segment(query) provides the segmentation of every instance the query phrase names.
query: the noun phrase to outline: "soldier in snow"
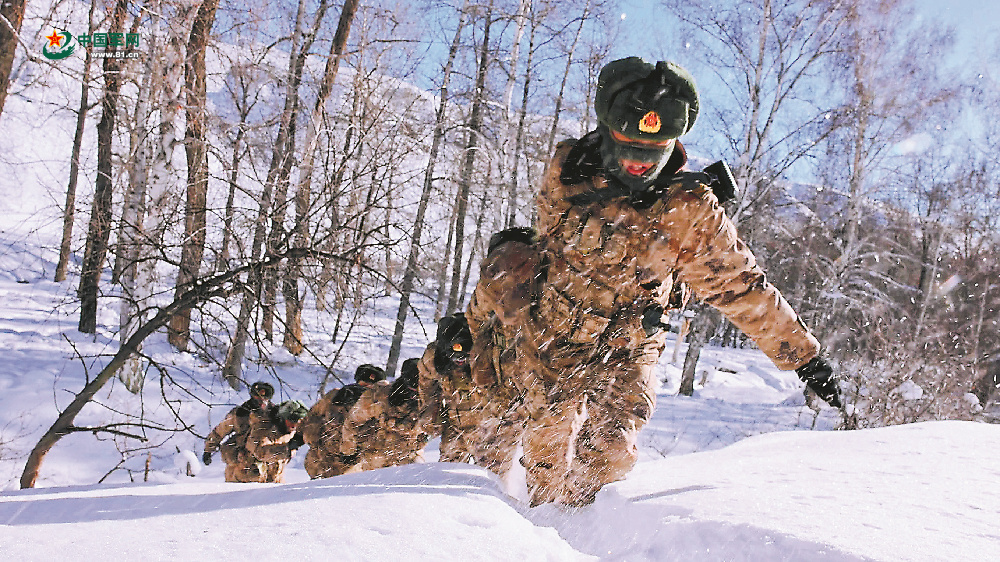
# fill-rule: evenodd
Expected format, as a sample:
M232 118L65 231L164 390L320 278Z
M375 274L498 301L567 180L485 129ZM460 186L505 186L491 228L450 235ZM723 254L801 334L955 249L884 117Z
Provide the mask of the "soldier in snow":
M666 343L660 315L669 308L675 282L683 282L700 299L718 309L757 344L780 369L795 369L802 380L830 405L839 405L838 385L816 339L768 280L709 187L716 179L705 173L681 172L687 157L678 137L690 130L699 112L699 99L691 75L673 62L651 63L632 57L608 63L600 72L595 103L599 128L580 139L560 142L542 180L537 200L537 239L523 229L504 232L494 238L467 313L474 340L472 371L478 383L492 385L508 377L520 391L520 409L515 398L507 410L527 417L519 427L532 506L551 501L575 506L589 504L603 485L623 478L637 461L636 437L654 409L656 383L653 370ZM512 455L516 441L500 443L497 455Z
M419 361L421 414L422 423L430 435L441 435L439 461L465 463L472 461L488 467L492 458L506 458L510 455L491 454L496 448L493 444L495 435L502 432L499 422L505 419L506 412L500 409L507 401L493 399L493 394L502 390L495 385L477 385L473 380L468 360L472 345L472 336L464 314L458 313L441 319L437 328L436 339L426 349Z
M299 428L305 442L309 447L304 462L304 467L311 478L324 478L342 474L355 463L356 459L343 456L340 452L340 440L343 424L348 412L367 387L385 379L384 369L368 364L363 364L355 371L355 383L328 392L313 406Z
M283 482L283 472L294 453L304 442L301 435L295 431L309 410L298 400L289 400L260 412L252 413L250 419L250 432L246 442L247 462L241 465L227 465L226 476L227 481L246 482Z
M240 406L232 409L221 422L213 429L205 440L204 451L202 459L206 466L211 464L213 453L221 448L221 457L227 465L240 463L240 455L246 455L245 445L249 429L250 413L257 411L262 411L270 407L270 400L275 392L272 385L261 380L250 385L250 398ZM231 434L230 439L225 438Z
M418 372L409 367L390 385L384 382L377 383L366 389L350 411L343 425L340 446L341 455L357 460L349 472L362 471L423 461L422 450L429 439L419 420Z

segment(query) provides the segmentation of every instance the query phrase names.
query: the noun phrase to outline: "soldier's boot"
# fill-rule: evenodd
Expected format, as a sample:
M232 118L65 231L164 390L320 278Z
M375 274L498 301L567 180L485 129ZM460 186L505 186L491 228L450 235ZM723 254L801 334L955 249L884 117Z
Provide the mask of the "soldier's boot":
M574 461L569 476L570 483L565 503L572 506L588 505L593 502L598 492L604 485L623 479L634 466L638 457L636 442L638 430L632 420L603 420L590 418L585 424L577 439Z
M570 469L574 454L576 437L587 416L587 405L584 399L554 405L536 414L529 420L522 442L524 453L521 462L526 471L526 481L532 507L551 502L564 503L568 492Z

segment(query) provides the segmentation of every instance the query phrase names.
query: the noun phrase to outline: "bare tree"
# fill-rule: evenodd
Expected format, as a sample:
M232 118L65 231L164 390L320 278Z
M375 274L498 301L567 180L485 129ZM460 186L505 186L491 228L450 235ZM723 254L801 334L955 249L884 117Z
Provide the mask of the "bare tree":
M81 307L79 326L81 332L92 334L96 332L99 283L107 252L111 229L113 185L112 168L112 137L114 132L121 81L122 60L107 56L103 63L104 87L102 102L102 118L97 127L98 143L98 171L79 288ZM128 6L127 0L119 0L113 5L110 33L122 33Z
M4 0L0 5L0 115L2 113L8 90L10 78L17 47L19 43L19 34L23 22L25 9L25 0Z
M185 213L185 226L181 257L176 284L178 294L186 289L187 285L198 276L205 248L206 224L206 210L208 187L208 162L206 142L205 107L207 94L205 56L219 0L204 0L196 12L188 42L185 69L185 87L187 95L185 144L188 169L187 194ZM191 309L181 308L169 324L168 339L173 346L181 350L186 349L190 338Z
M70 256L72 252L72 237L75 214L77 184L79 177L80 161L83 137L87 115L90 108L89 100L92 60L91 50L87 49L84 56L84 64L81 82L81 93L74 135L70 164L70 174L63 215L63 229L59 255L53 281L60 282L65 280ZM93 17L96 6L95 1L91 5L88 15L88 34L92 34L93 26ZM0 103L0 111L2 111L2 103Z
M423 179L422 189L410 240L410 248L400 290L400 303L397 314L393 337L390 347L386 367L386 373L394 373L398 362L405 324L410 306L410 300L414 287L414 282L417 274L421 240L423 233L425 217L435 179L434 175L445 134L446 115L449 98L448 88L464 25L468 1L464 0L458 15L456 29L442 73L442 80L428 159Z
M311 183L313 179L314 158L325 105L331 93L346 46L350 29L358 7L358 0L347 0L344 4L333 39L314 107L310 117L305 139L303 156L299 171L299 184L295 196L296 220L293 232L293 246L303 248L309 246L309 216L311 208ZM298 264L293 260L288 263L283 292L285 299L286 315L283 345L293 354L298 355L303 351L303 338L301 321L302 303L299 294L298 281L300 276Z
M451 284L446 314L452 314L460 304L459 293L461 287L461 279L466 215L470 189L475 168L476 157L480 147L486 98L486 79L488 67L490 63L490 30L493 23L493 2L490 0L485 8L483 37L480 45L476 78L467 129L467 139L464 150L462 166L459 173L455 223L455 249L453 257Z

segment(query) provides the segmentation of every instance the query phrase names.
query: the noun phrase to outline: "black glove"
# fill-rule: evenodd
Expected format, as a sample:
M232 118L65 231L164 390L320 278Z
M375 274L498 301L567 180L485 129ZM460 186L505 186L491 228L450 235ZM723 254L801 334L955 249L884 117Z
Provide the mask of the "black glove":
M212 461L212 453L207 451L206 450L203 454L202 458L203 462L206 466L210 465Z
M296 450L304 444L304 438L301 433L295 433L291 439L288 443L289 450L292 451Z
M833 374L831 366L821 356L817 356L796 370L799 378L814 392L822 399L830 405L837 408L841 408L840 391L837 377Z

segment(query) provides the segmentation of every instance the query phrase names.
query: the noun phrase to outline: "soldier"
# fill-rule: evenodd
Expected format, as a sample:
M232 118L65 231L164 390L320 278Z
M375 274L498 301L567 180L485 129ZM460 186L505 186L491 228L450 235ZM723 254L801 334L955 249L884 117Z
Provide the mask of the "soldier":
M497 454L493 436L503 432L498 423L506 413L498 408L505 402L492 399L492 395L503 390L495 385L481 386L474 383L468 361L473 342L465 314L458 313L441 319L437 328L436 339L426 349L419 361L421 420L430 435L441 435L439 461L465 463L471 461L499 472L506 471L494 465L494 459L509 459L512 451Z
M418 372L409 366L391 385L381 382L370 386L351 409L343 425L340 447L341 453L347 457L357 456L356 463L348 472L362 471L423 461L422 451L428 440L427 434L423 429L419 419Z
M295 431L309 410L298 400L289 400L261 411L252 413L250 417L250 430L246 445L247 454L241 463L228 465L226 469L226 480L230 482L283 482L283 470L296 450L303 444L302 436Z
M249 429L249 419L252 412L266 410L270 405L270 400L275 392L272 385L261 380L252 384L250 388L250 398L240 406L232 409L221 422L210 433L205 441L203 461L206 466L212 463L212 454L221 447L221 457L227 465L240 463L239 455L246 455L245 445ZM225 440L229 434L233 434L229 439Z
M304 462L304 467L311 478L324 478L342 474L356 462L355 458L344 457L340 452L340 439L343 423L347 413L366 388L385 379L384 369L369 364L365 364L358 367L355 373L355 383L328 392L313 406L299 428L305 442L309 447Z
M839 390L830 366L820 355L819 343L775 288L767 280L709 186L716 179L705 173L681 172L687 154L677 137L689 131L697 116L700 102L691 75L671 62L650 63L633 56L607 64L600 73L595 104L599 128L578 140L561 142L544 175L537 199L538 239L525 229L504 232L494 238L467 313L474 340L472 370L477 383L495 384L497 377L509 377L523 394L522 457L532 506L551 501L571 505L588 505L603 485L623 478L637 461L636 436L654 409L656 384L653 370L665 345L661 315L669 306L675 280L688 285L697 297L720 310L782 369L793 369L824 400L839 407ZM500 449L514 451L510 439ZM513 353L515 360L496 360Z

